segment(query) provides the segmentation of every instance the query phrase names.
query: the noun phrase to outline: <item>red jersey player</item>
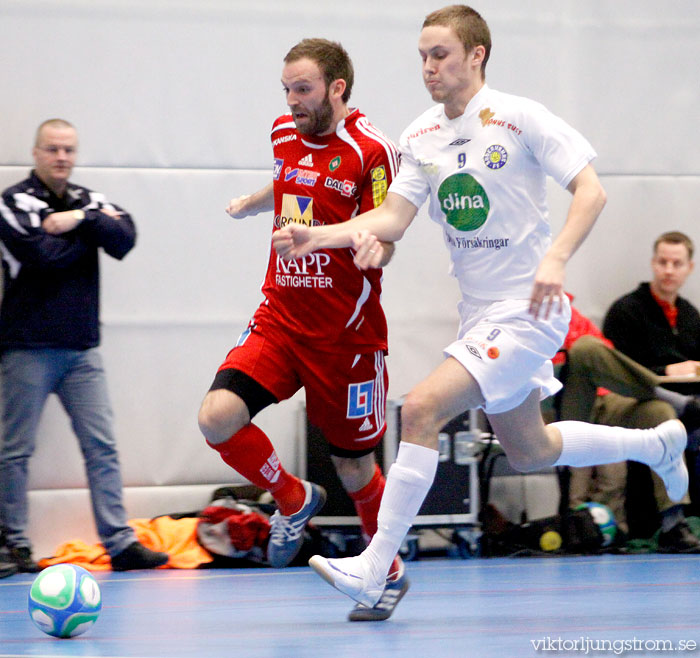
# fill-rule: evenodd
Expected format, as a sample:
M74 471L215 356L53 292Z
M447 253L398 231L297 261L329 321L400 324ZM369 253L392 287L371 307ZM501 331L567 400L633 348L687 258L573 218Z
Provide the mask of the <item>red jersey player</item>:
M272 248L263 287L264 300L218 371L199 412L199 425L209 445L220 453L225 462L250 481L271 492L279 508L272 517L267 558L272 567L286 567L300 551L307 522L325 504L324 488L296 477L283 468L268 437L250 420L264 407L288 398L304 386L309 420L326 437L337 474L354 503L365 535L370 538L377 530L377 513L385 481L373 454L385 431L385 410L388 379L383 358L387 349L387 324L380 304L381 269L360 270L354 263L351 249L320 251L292 261L282 260ZM380 205L399 166L398 149L357 110L347 107L353 83L353 65L341 45L321 39L305 39L291 49L284 60L282 81L291 113L275 120L271 135L274 160L273 181L258 192L231 200L227 212L237 219L274 209L273 232L291 222L312 225L338 224ZM409 586L397 557L385 598L373 608L358 606L350 613L350 620L387 619ZM394 245L382 245L388 252L380 266L389 261Z

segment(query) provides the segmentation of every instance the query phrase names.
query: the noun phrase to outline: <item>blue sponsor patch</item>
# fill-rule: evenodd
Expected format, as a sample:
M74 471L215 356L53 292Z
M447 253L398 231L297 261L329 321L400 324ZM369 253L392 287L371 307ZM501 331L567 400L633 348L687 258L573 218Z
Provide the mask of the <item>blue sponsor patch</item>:
M372 413L375 381L367 381L359 383L350 384L348 388L348 404L347 419L367 417Z

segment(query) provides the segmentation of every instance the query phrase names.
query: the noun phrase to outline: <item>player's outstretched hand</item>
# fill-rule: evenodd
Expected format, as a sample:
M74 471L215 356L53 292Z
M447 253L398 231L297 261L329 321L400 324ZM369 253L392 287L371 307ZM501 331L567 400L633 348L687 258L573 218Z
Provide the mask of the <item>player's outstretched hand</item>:
M375 268L379 267L384 255L384 247L377 237L366 230L362 230L353 235L353 247L356 252L354 258L355 264L361 269Z
M226 211L233 219L242 219L248 216L249 214L247 207L247 202L251 195L243 195L236 198L232 198L227 206Z
M283 228L273 233L272 238L273 247L280 257L286 260L291 260L302 257L310 253L316 249L315 241L312 236L312 232L309 227L299 224L291 223Z

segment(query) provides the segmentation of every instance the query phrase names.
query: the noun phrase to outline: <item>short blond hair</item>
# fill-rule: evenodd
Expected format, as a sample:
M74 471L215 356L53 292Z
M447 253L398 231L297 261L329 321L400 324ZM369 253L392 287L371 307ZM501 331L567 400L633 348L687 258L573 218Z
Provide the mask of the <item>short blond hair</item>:
M477 11L466 5L451 5L435 11L427 15L422 27L439 26L448 27L452 29L464 46L465 53L469 53L475 46L482 45L485 49L485 55L481 65L481 77L485 80L485 68L490 55L491 47L491 36L487 23Z
M44 127L67 128L75 128L71 123L66 120L59 118L52 118L45 121L41 123L37 129L35 139L35 146L38 146L39 144L41 133Z

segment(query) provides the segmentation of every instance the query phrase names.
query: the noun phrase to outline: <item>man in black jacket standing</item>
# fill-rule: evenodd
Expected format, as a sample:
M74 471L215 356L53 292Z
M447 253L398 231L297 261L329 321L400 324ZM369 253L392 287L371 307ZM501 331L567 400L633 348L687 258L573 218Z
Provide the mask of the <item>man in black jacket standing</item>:
M695 377L700 374L700 314L693 304L679 295L679 291L694 268L692 240L684 233L673 231L660 235L654 243L652 261L652 281L640 283L637 289L615 301L608 311L604 321L603 332L614 344L616 349L659 375ZM697 426L700 410L699 398L700 384L688 382L679 384L663 383L664 388L655 388L657 396L672 404L681 420L689 427ZM672 505L669 500L669 508L661 510L662 536L669 545L697 545L697 540L690 535L681 505ZM691 467L691 498L698 484ZM663 496L661 483L654 478L654 490Z
M168 562L167 554L150 551L137 541L133 529L128 526L122 500L122 481L105 376L99 352L99 249L121 260L135 244L136 230L129 214L107 201L103 195L69 182L77 153L78 140L75 128L63 119L50 119L39 126L33 151L35 168L27 179L5 190L0 201L0 244L4 274L4 287L0 317L0 370L2 381L2 441L0 448L0 521L4 529L8 557L24 572L38 571L26 532L28 518L27 487L29 459L34 450L39 419L47 397L55 392L69 416L84 458L97 530L116 570L154 568Z

